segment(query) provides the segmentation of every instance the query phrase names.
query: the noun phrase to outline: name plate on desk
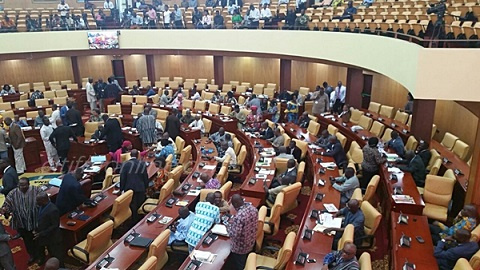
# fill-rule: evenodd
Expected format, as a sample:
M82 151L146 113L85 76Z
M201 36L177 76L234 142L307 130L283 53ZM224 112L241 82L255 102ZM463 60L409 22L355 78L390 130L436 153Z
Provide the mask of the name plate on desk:
M372 115L373 114L369 113L364 114L369 117L372 116Z
M404 130L403 128L402 133L407 134L409 131L405 129Z

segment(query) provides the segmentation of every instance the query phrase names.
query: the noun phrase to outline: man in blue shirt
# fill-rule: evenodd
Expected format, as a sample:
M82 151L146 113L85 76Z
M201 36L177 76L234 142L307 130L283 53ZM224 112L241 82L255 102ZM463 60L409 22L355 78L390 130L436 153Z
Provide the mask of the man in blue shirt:
M478 243L476 242L470 242L471 233L464 229L459 229L453 237L450 236L438 242L435 248L434 253L440 270L449 270L453 268L458 259L463 258L469 260L475 253L479 248ZM447 242L453 241L452 244L447 244Z
M393 149L396 154L401 157L404 157L405 149L404 144L397 131L392 131L391 136L391 140L388 141L387 145L388 147Z
M188 211L190 210L186 207L181 207L178 211L180 218L172 227L171 229L172 233L171 233L169 238L168 245L171 245L173 242L173 245L186 245L185 240L187 236L187 234L193 221L195 217L195 213Z
M65 214L76 209L80 205L88 200L88 199L85 195L79 182L82 178L83 174L83 168L77 168L73 174L69 173L64 176L57 196L56 203L57 208L58 206L60 216Z
M323 231L327 234L334 231L336 232L333 247L334 251L337 249L337 245L339 240L342 236L345 228L348 224L352 224L354 227L354 239L358 239L364 235L364 224L365 218L363 212L361 211L359 202L355 199L353 199L348 202L346 207L338 211L335 215L335 217L344 216L344 219L341 228L328 228Z

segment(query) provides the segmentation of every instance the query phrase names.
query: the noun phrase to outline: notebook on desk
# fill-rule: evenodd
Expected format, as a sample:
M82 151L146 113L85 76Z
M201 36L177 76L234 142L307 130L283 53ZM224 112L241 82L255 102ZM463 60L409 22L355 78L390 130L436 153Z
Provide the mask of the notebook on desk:
M153 241L153 240L149 238L146 238L139 236L135 238L130 242L131 247L132 246L140 247L144 248L148 248Z
M62 182L62 179L56 178L54 178L49 181L49 185L55 186L56 187L60 187Z

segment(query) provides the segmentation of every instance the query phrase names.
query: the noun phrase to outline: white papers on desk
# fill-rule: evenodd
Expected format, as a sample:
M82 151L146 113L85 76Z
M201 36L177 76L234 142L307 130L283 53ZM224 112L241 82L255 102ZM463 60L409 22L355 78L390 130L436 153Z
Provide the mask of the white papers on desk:
M330 167L336 167L336 163L334 162L324 162L320 163L321 166L325 168Z
M120 129L124 130L130 130L132 128L130 127L124 127Z
M216 166L214 165L205 165L203 168L203 169L208 170L215 170L216 168Z
M338 212L338 210L334 204L324 204L325 209L330 213L334 213Z
M259 174L272 175L274 175L275 171L276 170L261 169L259 172Z
M199 195L200 194L200 190L192 189L194 190L189 190L189 193L188 191L187 196L195 196L195 197Z
M399 168L395 167L391 167L386 170L390 173L398 174L403 173Z
M266 179L267 177L267 175L265 174L256 174L255 177L257 179Z
M320 149L322 148L314 144L309 144L308 146L309 148L314 150L319 149Z
M327 228L341 228L342 222L342 218L334 218L332 214L328 213L324 213L320 215L319 219L320 223L315 226L313 230L317 232L323 232ZM332 234L335 234L335 231L333 231Z
M393 153L394 154L390 153L385 153L387 157L387 161L392 162L396 161L399 157L398 155Z
M226 226L222 224L215 224L212 229L211 231L215 234L224 236L229 237L229 235Z
M392 197L395 202L395 203L404 204L415 204L415 202L414 200L411 196L407 195L392 195Z
M351 129L353 132L361 130L363 130L363 127L362 127L358 125L354 125L356 126L352 126Z
M215 259L217 255L210 252L204 251L194 250L191 254L190 256L192 260L196 260L201 262L203 263L207 263L212 264Z
M271 157L275 156L275 152L262 152L259 154L263 157Z
M99 166L92 166L84 170L84 172L91 173L95 173L100 171L101 167Z
M21 127L21 130L26 131L32 130L32 127L30 126L26 126L28 127Z
M325 115L324 118L328 119L332 119L336 116L332 115Z

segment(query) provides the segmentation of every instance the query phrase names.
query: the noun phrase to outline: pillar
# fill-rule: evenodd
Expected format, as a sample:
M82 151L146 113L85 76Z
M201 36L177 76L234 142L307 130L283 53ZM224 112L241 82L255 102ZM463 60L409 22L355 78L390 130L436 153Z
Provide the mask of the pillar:
M146 67L148 79L150 81L150 85L152 85L153 86L156 80L155 77L155 71L154 56L152 55L146 55Z
M291 86L292 62L291 60L284 59L280 59L280 88L278 88L282 90L284 89L291 90Z
M347 82L343 82L347 89L346 94L346 103L356 108L362 108L362 94L364 86L364 79L363 70L355 68L347 68Z
M82 85L82 78L81 78L79 69L78 65L78 61L77 56L71 56L71 61L73 77L74 77L74 82L78 84L79 89L81 89Z
M433 125L435 109L436 101L434 100L423 100L417 99L414 100L412 116L412 122L410 128L411 132L415 135L416 140L423 140L430 143L431 137L432 125Z
M472 157L472 161L470 167L470 171L469 178L465 203L470 203L476 205L479 212L480 212L480 118L477 127L476 138L475 143L473 147Z
M223 56L214 56L213 60L214 64L214 76L215 84L219 86L221 88L224 83L224 65Z

